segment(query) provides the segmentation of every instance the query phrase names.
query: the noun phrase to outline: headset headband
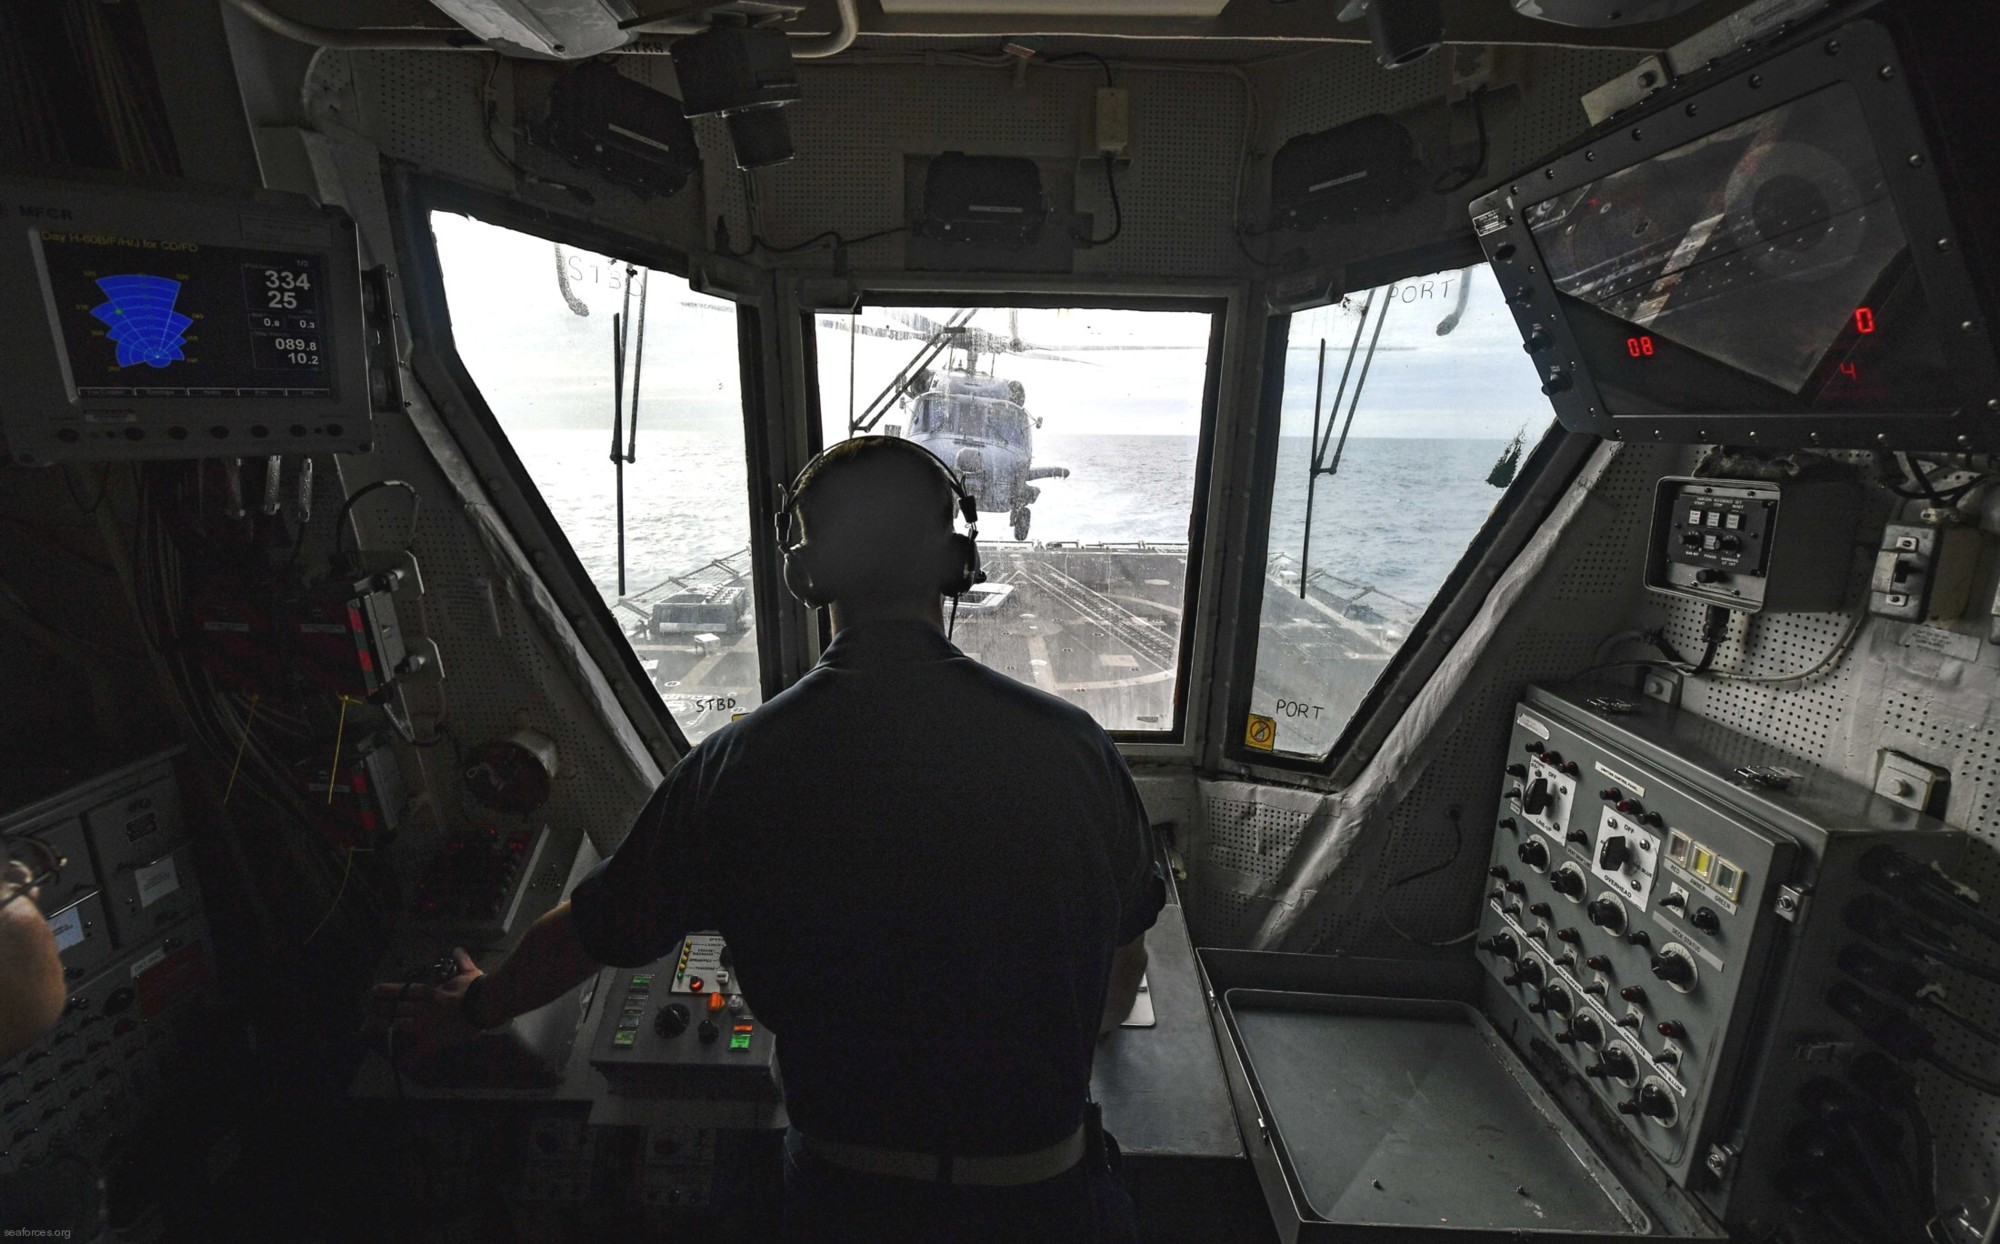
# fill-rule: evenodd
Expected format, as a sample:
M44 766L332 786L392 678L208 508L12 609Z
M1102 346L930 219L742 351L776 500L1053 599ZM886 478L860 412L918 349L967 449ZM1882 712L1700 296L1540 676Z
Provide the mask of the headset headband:
M828 455L843 446L862 442L905 446L904 452L915 453L940 472L954 497L955 507L966 523L970 537L977 538L977 502L965 489L957 473L933 452L903 438L883 435L868 435L849 439L821 451L803 466L790 489L782 494L780 507L775 517L775 533L780 550L795 547L791 537L792 522L802 497L817 479Z

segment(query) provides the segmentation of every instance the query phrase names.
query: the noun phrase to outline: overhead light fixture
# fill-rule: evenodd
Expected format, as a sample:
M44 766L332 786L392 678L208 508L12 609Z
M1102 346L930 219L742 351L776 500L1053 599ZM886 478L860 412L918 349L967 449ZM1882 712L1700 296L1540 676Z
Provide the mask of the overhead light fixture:
M1609 28L1663 20L1695 6L1701 0L1511 0L1513 9L1522 16L1568 26L1591 28Z
M676 41L670 48L688 118L717 115L725 118L739 168L754 169L789 161L795 154L783 106L802 97L786 35L775 29L720 25Z
M1367 15L1370 36L1379 66L1388 69L1400 68L1422 59L1443 44L1443 21L1440 0L1369 0Z

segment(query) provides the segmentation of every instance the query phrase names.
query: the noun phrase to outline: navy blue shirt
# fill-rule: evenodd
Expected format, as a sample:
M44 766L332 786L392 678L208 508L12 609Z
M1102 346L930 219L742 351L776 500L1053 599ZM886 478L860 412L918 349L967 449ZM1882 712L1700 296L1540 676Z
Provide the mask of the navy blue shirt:
M790 689L699 743L669 774L618 851L578 884L571 901L582 947L599 962L636 967L668 953L685 933L715 928L728 940L751 1010L777 1035L789 1115L808 1135L902 1149L975 1155L1031 1151L1067 1136L1079 1123L1114 950L1150 928L1165 899L1141 803L1121 754L1083 710L979 665L922 622L873 622L843 629L814 668Z

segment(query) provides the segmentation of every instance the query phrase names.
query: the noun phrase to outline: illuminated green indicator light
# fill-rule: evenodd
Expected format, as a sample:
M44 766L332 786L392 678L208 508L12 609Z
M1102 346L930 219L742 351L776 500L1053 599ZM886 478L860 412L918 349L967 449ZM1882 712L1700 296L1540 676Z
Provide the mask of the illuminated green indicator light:
M747 1051L751 1044L751 1035L746 1033L732 1034L729 1049L734 1052Z
M648 974L634 975L631 979L631 988L635 990L644 989L649 989L652 982L652 976Z
M634 1045L637 1034L635 1030L619 1030L614 1035L614 1048L629 1048Z

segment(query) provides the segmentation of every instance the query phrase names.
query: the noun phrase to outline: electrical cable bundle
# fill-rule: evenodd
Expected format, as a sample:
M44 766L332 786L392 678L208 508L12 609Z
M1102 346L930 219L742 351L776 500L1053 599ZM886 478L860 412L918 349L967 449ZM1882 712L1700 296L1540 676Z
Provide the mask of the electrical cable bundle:
M328 754L346 704L322 693L274 683L259 687L253 670L225 682L203 660L204 635L189 613L189 579L226 584L244 600L276 617L281 599L294 589L295 558L278 571L262 564L262 551L296 543L279 532L277 516L249 514L233 519L209 512L204 463L147 466L137 476L138 503L130 557L132 589L143 631L180 699L225 807L233 812L248 806L262 812L235 815L238 824L275 823L299 829L275 852L256 852L264 868L283 867L286 875L262 880L263 892L296 897L266 913L279 926L316 919L340 905L360 922L351 933L371 943L385 933L393 906L372 867L357 868L353 850L343 851L307 828L316 822L300 783L300 767ZM318 931L308 923L284 940L296 947Z

